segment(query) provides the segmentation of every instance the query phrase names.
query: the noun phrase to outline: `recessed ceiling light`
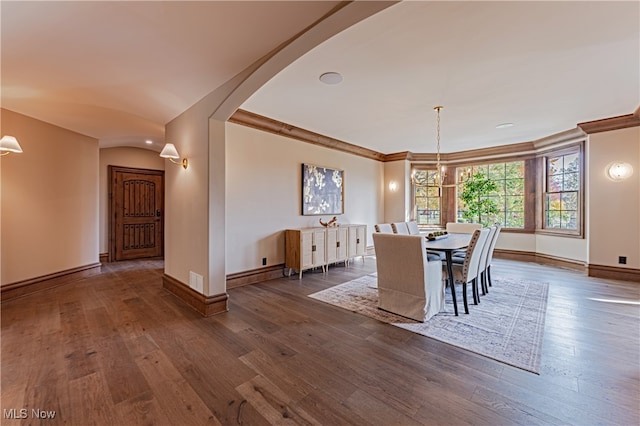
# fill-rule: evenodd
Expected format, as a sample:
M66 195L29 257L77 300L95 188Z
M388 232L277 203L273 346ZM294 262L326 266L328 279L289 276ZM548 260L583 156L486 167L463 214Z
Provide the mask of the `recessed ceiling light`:
M145 143L149 145L153 144L153 141L149 140L146 140Z
M343 79L342 75L336 72L327 72L320 75L319 79L324 83L330 85L335 85L340 83Z
M514 124L512 123L504 123L496 125L496 129L499 129L506 128L514 126Z

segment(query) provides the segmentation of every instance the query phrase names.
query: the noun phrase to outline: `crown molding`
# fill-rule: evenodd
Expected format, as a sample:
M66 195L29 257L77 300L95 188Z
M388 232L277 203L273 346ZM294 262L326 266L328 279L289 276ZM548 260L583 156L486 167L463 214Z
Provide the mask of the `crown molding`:
M521 158L533 157L549 150L577 143L585 140L588 134L640 126L640 106L633 114L581 123L574 128L532 141L449 153L441 153L441 163L446 165L465 162L491 160L517 156ZM312 144L382 162L401 161L410 161L414 163L437 163L436 153L415 153L408 151L386 154L326 136L244 110L238 109L227 121Z
M404 151L402 152L401 152L389 154L384 155L384 157L382 161L386 162L397 161L405 160L408 161L412 161L414 158L415 154L412 153L408 151Z
M242 125L308 143L379 161L384 161L385 155L379 152L316 133L244 110L239 109L227 120L233 123Z
M578 123L578 127L582 129L586 134L590 134L640 126L640 107L632 114L630 114L582 123Z

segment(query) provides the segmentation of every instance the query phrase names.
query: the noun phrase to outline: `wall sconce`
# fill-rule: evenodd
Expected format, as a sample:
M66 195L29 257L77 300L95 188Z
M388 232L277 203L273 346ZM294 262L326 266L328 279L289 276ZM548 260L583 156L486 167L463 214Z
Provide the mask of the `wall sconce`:
M184 169L187 169L188 165L188 161L187 158L182 158L181 161L174 161L176 160L180 160L180 156L175 146L171 143L166 143L163 149L160 154L160 157L169 159L173 163L177 164L181 164Z
M397 189L397 183L394 181L390 181L388 187L390 191L395 192Z
M632 176L633 172L633 167L629 163L623 162L612 162L607 167L607 175L611 180L616 181L621 181L626 179Z
M16 153L23 153L22 149L15 137L6 135L0 139L0 156L9 155L11 152Z

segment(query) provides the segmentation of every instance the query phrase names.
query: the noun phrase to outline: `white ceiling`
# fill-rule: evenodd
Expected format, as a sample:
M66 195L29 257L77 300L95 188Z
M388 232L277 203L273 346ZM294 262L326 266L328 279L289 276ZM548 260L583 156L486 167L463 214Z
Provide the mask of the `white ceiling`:
M435 105L442 105L442 152L448 152L533 140L576 127L576 123L632 113L640 104L640 2L438 2L413 1L396 4L337 35L297 60L254 94L241 108L383 153L435 151ZM4 2L0 3L2 46L2 107L100 139L101 146L144 145L145 138L154 140L153 150L161 148L165 124L223 83L332 9L338 2ZM340 85L326 86L317 79L325 71L338 71L345 77ZM514 122L513 128L495 129L497 123Z
M155 142L151 149L161 150L164 138L164 125L231 78L331 10L338 2L333 1L299 2L247 2L243 1L181 2L72 1L10 2L3 0L0 4L1 21L2 107L100 139L100 146L130 145L144 147L146 138Z

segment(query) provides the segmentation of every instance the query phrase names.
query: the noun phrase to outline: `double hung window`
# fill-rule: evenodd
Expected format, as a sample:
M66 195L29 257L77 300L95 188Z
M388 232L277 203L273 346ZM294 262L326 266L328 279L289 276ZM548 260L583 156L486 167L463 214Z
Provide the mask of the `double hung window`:
M441 225L441 200L436 180L436 170L415 170L413 175L414 201L414 205L416 221L420 225Z
M545 179L543 226L544 230L558 230L579 232L581 224L581 192L582 172L580 151L575 150L570 152L566 152L545 157L546 170Z

